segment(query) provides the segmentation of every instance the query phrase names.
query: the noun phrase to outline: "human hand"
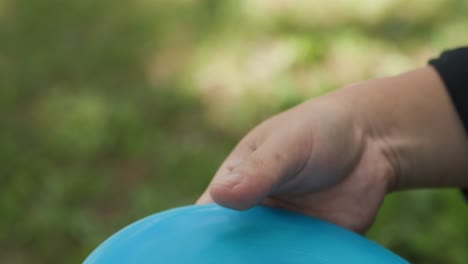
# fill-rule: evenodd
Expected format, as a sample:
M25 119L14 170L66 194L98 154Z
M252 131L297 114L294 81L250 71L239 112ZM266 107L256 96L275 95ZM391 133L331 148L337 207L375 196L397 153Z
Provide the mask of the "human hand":
M462 159L468 157L466 140L464 132L442 85L435 72L429 66L400 76L370 81L348 87L304 103L263 122L244 137L220 167L207 190L199 199L198 203L215 202L223 206L240 210L247 209L259 203L282 208L321 218L358 232L365 232L373 222L386 193L392 190L425 186L459 186L468 184L459 174L468 170ZM451 171L452 176L442 180L440 175ZM437 160L446 164L435 167ZM450 157L446 162L441 154ZM438 133L443 127L445 135Z

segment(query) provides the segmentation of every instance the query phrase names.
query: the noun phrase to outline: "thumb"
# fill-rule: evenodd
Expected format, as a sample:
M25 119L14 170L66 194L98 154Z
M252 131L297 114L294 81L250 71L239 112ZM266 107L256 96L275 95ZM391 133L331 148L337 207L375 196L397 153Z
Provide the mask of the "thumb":
M221 175L214 180L209 189L210 194L214 201L219 204L226 207L239 210L245 210L253 207L278 188L279 186L298 173L306 161L303 154L304 145L298 144L292 141L278 141L273 139L264 142L258 149L253 152L242 162L225 175Z

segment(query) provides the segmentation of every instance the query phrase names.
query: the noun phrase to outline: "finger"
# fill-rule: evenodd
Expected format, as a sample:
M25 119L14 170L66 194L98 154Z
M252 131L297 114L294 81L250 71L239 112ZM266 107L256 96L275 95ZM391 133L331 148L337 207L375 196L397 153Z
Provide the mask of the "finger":
M281 184L287 181L299 171L306 159L302 152L305 148L293 138L279 135L268 139L255 151L251 153L249 157L227 174L221 174L215 178L210 186L209 191L212 199L220 205L234 209L243 210L251 208L277 189Z
M226 175L233 171L236 167L246 159L252 152L256 150L258 144L260 144L260 140L255 137L256 136L251 135L247 135L244 139L242 139L239 143L228 156L224 162L221 165L215 174L209 186L218 178L222 177L222 175ZM213 203L214 201L210 194L208 187L196 202L196 204L202 204Z
M208 186L210 186L213 181L221 175L225 175L230 173L233 169L247 157L249 156L252 151L250 151L242 146L243 147L236 147L232 152L221 165L218 169L213 178ZM214 202L209 192L209 187L207 187L203 194L199 198L196 203L199 204L213 203Z

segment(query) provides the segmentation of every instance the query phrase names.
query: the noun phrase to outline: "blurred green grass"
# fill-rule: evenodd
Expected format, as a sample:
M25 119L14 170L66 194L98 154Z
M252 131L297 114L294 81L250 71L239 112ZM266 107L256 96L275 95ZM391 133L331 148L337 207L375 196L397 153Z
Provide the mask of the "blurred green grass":
M376 1L272 1L262 0L222 1L116 0L112 1L0 0L0 263L80 263L90 251L104 239L125 225L151 213L193 202L203 190L219 164L243 134L262 119L306 99L356 81L397 73L423 64L443 49L468 43L466 34L468 3L460 0ZM466 205L456 190L400 192L389 196L369 236L415 263L465 263L468 259L468 214Z

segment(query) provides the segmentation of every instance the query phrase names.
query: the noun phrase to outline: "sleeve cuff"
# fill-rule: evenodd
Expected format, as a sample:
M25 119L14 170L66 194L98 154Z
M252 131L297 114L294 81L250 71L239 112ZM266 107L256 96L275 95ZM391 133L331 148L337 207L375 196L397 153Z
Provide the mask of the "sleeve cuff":
M440 57L429 61L429 64L433 66L439 74L446 87L447 90L456 110L457 111L465 129L468 135L468 47L460 48L443 52ZM463 195L468 202L468 190L462 190Z
M468 46L463 48L460 48L443 52L440 57L429 61L429 64L433 66L439 74L444 83L457 111L466 131L468 131Z

